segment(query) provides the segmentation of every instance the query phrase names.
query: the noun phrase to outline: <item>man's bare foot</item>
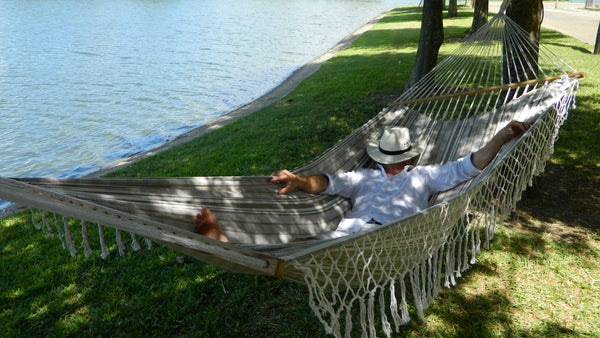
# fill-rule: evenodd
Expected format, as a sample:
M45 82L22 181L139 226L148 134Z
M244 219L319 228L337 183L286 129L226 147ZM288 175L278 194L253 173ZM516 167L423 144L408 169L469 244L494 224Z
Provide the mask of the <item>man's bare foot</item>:
M229 242L229 238L224 234L217 220L209 209L204 206L196 216L195 221L195 228L194 232L207 237L221 241L225 242Z

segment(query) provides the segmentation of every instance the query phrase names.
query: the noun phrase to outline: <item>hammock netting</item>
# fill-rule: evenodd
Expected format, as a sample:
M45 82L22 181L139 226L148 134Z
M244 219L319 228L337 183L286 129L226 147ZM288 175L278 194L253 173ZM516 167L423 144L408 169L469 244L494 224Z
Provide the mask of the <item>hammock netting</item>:
M336 336L347 335L358 327L364 335L375 336L379 326L387 336L409 321L408 304L412 304L420 318L424 319L424 311L444 286L451 286L475 260L482 247L487 248L497 226L514 210L522 192L543 169L553 150L553 145L572 105L581 73L577 73L508 18L501 11L425 77L363 126L313 161L295 170L300 175L341 172L374 165L364 151L368 140L378 137L383 125L405 125L425 149L418 161L419 165L439 164L460 158L480 148L501 128L512 119L535 122L525 135L508 143L489 166L477 177L451 190L431 197L431 206L422 212L361 232L336 239L291 243L292 239L311 236L334 228L351 205L345 198L297 192L282 196L276 194L277 187L266 182L268 177L235 177L58 179L54 178L0 179L0 199L31 207L33 224L42 231L58 236L73 256L81 250L87 256L98 250L104 258L115 247L122 253L129 245L135 250L155 242L232 272L269 275L301 282L309 287L309 304L327 332ZM222 243L193 233L193 218L202 206L210 207L233 243Z

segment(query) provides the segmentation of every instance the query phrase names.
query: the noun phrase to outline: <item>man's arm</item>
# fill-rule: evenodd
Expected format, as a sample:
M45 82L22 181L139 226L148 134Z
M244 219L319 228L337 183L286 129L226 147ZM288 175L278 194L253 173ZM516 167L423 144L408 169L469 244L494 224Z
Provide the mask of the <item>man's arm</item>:
M327 176L323 175L318 175L302 177L294 174L287 170L284 170L273 173L272 177L269 182L274 183L285 183L285 187L279 190L277 194L283 194L291 192L297 189L302 190L306 192L315 194L320 193L326 190L329 182Z
M484 169L493 159L505 143L516 137L517 137L527 130L532 124L513 120L503 128L483 147L471 155L471 160L474 167L480 170Z

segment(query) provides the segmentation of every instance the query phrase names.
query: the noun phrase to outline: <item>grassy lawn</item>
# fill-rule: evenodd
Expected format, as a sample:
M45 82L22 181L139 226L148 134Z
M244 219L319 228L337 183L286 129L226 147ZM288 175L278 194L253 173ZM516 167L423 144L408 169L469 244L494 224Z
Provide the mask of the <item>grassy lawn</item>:
M186 257L184 263L176 263L177 253L161 247L118 255L113 245L109 257L103 261L98 255L70 257L57 239L47 237L32 227L30 214L22 213L0 220L0 335L5 336L284 336L325 336L324 331L309 307L307 289L302 284L267 277L231 274ZM519 204L517 212L499 229L489 250L480 255L478 263L461 278L457 286L443 291L426 312L427 326L416 319L400 330L404 336L600 336L600 141L600 56L590 54L590 46L555 32L542 30L542 42L574 68L586 73L578 93L577 106L561 131L554 155L545 172ZM420 13L413 7L395 9L349 47L330 60L286 97L275 104L217 130L137 163L110 175L140 177L155 176L266 175L278 169L295 167L313 158L346 136L382 109L387 101L401 90L412 69L419 35ZM464 36L471 23L471 11L461 8L458 19L444 19L445 37L453 42L445 43L439 55L446 55L457 46L456 38Z

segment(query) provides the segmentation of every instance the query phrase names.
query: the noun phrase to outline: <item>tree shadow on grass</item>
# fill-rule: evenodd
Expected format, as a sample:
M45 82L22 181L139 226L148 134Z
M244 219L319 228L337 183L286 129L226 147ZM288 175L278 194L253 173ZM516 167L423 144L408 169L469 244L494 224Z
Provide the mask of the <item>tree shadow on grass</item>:
M541 334L553 336L559 336L567 334L576 334L576 332L556 322L550 321L545 322L534 329L520 326L517 319L512 316L513 305L509 298L501 292L494 290L482 294L472 295L458 287L442 293L429 312L432 319L431 326L443 326L441 330L425 330L427 335L461 337L493 337L498 336L537 337ZM477 270L472 273L478 274Z
M540 39L542 44L546 46L556 46L570 48L575 51L591 55L592 51L586 48L579 46L575 46L571 44L563 43L561 42L565 39L571 38L557 31L542 29L541 37Z
M536 219L548 224L559 222L568 226L574 230L578 228L586 228L600 234L600 207L594 194L594 189L596 178L576 174L577 169L570 169L548 162L545 172L534 180L534 186L525 191L524 197L518 204L517 221L526 225L532 223L527 219ZM561 237L573 236L573 233L563 233ZM545 228L538 231L546 231L550 229Z
M419 326L411 324L401 329L402 335L412 335L416 334L428 336L477 337L508 336L535 337L540 335L559 336L578 336L580 332L572 329L573 325L567 325L559 319L542 319L550 315L537 307L543 307L544 298L537 303L538 296L528 293L537 288L521 291L521 286L527 277L514 268L507 268L517 256L517 261L545 265L546 255L569 255L574 258L583 255L597 259L597 250L587 245L585 239L577 235L566 236L561 242L553 241L552 246L540 229L523 224L514 225L508 224L509 227L522 227L518 230L497 233L492 244L492 252L485 258L465 272L455 287L443 290L425 313L428 324ZM546 282L531 279L527 282L533 285ZM532 326L522 322L523 317L529 319ZM531 299L530 303L519 301L520 298ZM549 246L560 253L549 253ZM562 268L548 265L548 269L553 270ZM495 251L506 258L496 258ZM556 295L553 297L564 297L564 295Z

